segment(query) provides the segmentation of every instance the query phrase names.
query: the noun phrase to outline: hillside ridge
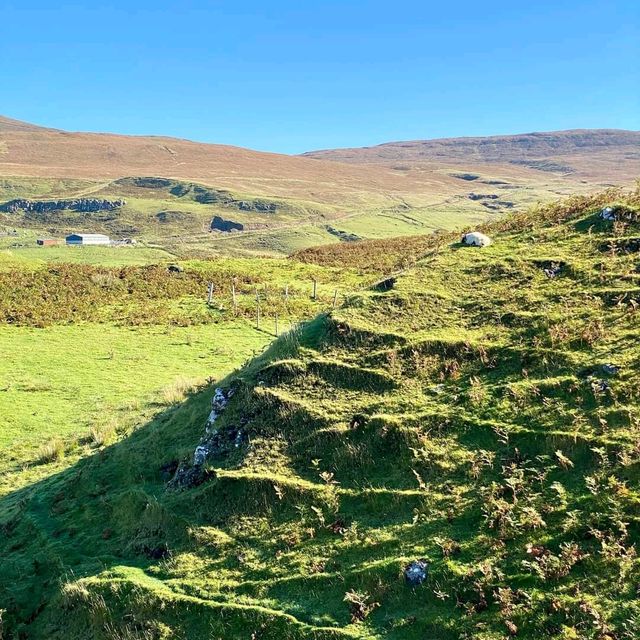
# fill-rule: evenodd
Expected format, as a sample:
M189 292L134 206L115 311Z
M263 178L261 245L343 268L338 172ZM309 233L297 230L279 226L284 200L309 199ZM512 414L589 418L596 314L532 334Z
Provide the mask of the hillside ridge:
M424 160L440 157L451 159L460 159L465 155L472 158L479 157L488 162L496 162L532 158L552 154L558 155L570 153L577 150L591 150L606 147L640 146L640 131L616 129L572 129L546 132L530 132L526 133L489 136L468 136L449 138L420 139L386 142L372 146L318 150L306 152L303 156L347 162L383 162L396 159L420 158Z
M342 306L285 335L232 376L198 392L110 447L35 486L0 499L0 553L11 560L0 565L0 604L10 631L33 639L243 637L251 634L262 640L422 640L499 640L515 636L529 640L634 640L640 632L638 599L640 523L637 512L640 453L638 446L637 252L640 229L640 193L611 190L510 216L481 228L494 242L483 249L464 246L454 234L435 236L418 261L391 282L351 293Z

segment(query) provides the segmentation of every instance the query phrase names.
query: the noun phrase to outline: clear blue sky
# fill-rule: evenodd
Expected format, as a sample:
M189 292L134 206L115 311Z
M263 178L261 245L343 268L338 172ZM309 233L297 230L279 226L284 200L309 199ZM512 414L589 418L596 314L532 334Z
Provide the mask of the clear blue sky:
M145 134L163 134L288 153L320 148L368 145L394 140L598 127L640 129L640 3L636 0L441 1L290 1L120 0L66 1L0 0L0 114L64 129Z

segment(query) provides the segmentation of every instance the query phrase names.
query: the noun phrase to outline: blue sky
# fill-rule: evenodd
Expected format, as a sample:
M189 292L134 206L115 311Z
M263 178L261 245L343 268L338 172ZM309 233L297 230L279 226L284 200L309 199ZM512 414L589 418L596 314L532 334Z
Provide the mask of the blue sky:
M64 1L0 0L0 114L64 129L169 135L287 153L323 148L369 145L394 140L598 127L640 129L640 6L636 0L504 2L458 0L454 2L367 1L223 1L185 0L171 3L162 0Z

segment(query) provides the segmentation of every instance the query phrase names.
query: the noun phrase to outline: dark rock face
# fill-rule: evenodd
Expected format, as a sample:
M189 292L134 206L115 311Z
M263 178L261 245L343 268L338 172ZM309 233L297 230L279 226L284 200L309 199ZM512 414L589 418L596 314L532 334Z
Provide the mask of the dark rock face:
M272 202L268 202L257 200L252 201L236 201L230 204L244 211L254 211L270 213L274 213L277 209L277 205Z
M237 231L241 231L244 229L244 225L230 220L226 220L219 216L216 216L212 219L210 228L213 230L227 232Z
M18 199L10 201L0 206L0 211L11 213L25 212L42 213L68 209L80 212L89 212L110 211L121 207L126 204L125 200L114 200L87 198L67 200L38 201L34 201L26 199Z
M325 227L328 233L337 237L343 242L354 242L362 239L358 235L344 231L329 225Z
M557 173L571 173L575 170L571 166L562 164L553 160L543 159L535 160L521 159L519 160L510 160L509 163L517 165L526 166L533 169L541 171Z
M216 475L215 471L210 469L204 469L202 465L184 465L179 467L174 477L168 484L169 488L180 490L192 488L196 487L211 479L215 479Z
M277 211L278 207L277 203L261 200L238 200L234 199L233 195L227 191L204 187L199 185L185 184L180 183L171 189L171 194L178 197L182 197L191 195L195 201L201 204L218 204L244 211L251 211L265 213L273 213Z
M172 194L181 197L188 194L191 187L193 189L193 200L202 204L229 204L233 202L233 198L231 194L225 191L202 187L197 185L190 187L189 185L179 185L175 188L171 190Z
M389 290L393 289L396 283L396 277L390 277L383 280L373 285L372 289L376 291L383 292L389 291Z
M488 209L496 211L505 208L511 208L515 205L512 201L499 200L489 202L485 201L481 202L482 205Z
M161 223L167 223L180 221L185 220L188 216L184 213L180 211L169 210L157 213L155 217Z
M155 189L164 188L169 188L174 184L172 180L167 179L163 178L151 177L135 177L130 179L131 183L135 186L143 188Z
M452 174L452 176L460 179L468 181L472 181L477 180L480 176L475 174L467 173L460 173L456 174Z
M475 201L480 200L494 200L498 199L499 196L495 194L477 194L472 192L468 196L468 198Z

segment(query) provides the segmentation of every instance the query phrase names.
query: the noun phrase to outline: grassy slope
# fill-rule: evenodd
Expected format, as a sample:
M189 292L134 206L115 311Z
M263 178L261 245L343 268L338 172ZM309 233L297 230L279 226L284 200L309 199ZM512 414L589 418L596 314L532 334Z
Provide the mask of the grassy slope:
M499 639L514 635L524 638L636 638L640 632L640 610L637 602L638 464L636 284L636 255L600 250L610 236L635 236L640 227L600 222L595 212L614 196L609 194L542 210L489 229L496 243L482 251L444 242L386 292L364 291L331 316L321 316L297 335L285 337L240 373L236 396L216 426L224 433L243 424L251 442L209 461L217 476L196 489L168 491L162 466L189 458L202 433L212 391L205 389L153 419L130 436L29 489L4 497L0 503L1 540L0 601L10 638L19 628L27 638L286 638ZM428 559L428 582L413 590L403 582L402 568L414 558ZM550 280L542 271L551 261L563 265L559 276ZM617 375L606 374L601 365L612 362L621 367Z
M331 306L336 288L341 296L364 281L357 271L279 259L232 259L182 262L182 273L171 273L164 266L56 265L25 259L0 264L0 392L0 493L5 493L51 473L53 468L36 462L55 439L66 455L58 470L90 452L104 430L111 440L148 420L166 400L174 382L179 387L226 374L271 340L276 329L276 313L280 333L296 322ZM205 303L208 282L215 282L215 292L211 307ZM257 292L261 311L260 331L255 330ZM317 280L317 298L311 300L312 278ZM234 310L230 283L235 282L236 306ZM91 257L93 246L76 252ZM98 437L88 437L91 429Z
M269 334L257 331L246 322L186 327L121 327L110 325L86 324L49 327L45 330L26 327L0 327L0 424L0 494L6 493L69 465L83 455L87 455L100 437L111 440L146 421L163 407L181 399L181 390L227 374L271 340ZM32 463L51 439L59 440L66 451L65 458L53 467Z

